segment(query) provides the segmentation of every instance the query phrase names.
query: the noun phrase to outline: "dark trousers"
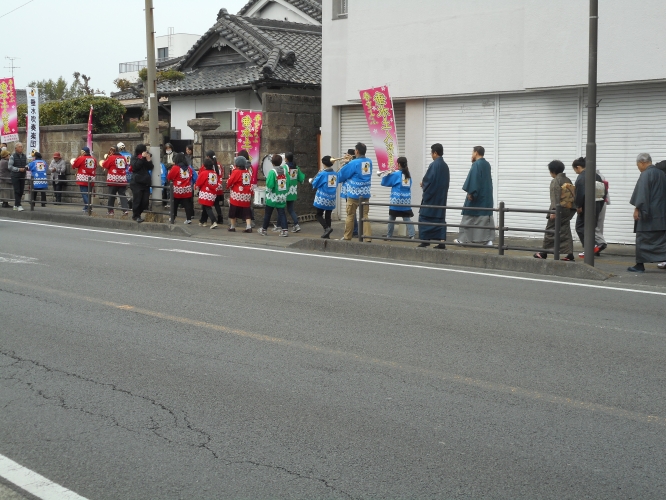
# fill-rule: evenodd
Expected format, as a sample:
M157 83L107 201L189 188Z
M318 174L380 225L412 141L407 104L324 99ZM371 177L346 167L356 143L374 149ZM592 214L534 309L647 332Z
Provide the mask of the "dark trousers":
M133 219L140 218L143 211L147 210L149 205L150 195L150 187L148 186L137 184L131 186L133 198Z
M578 214L575 227L576 231L581 243L584 248L584 238L585 216L585 212ZM594 221L595 228L596 227L599 215L603 207L604 201L600 202L595 202L595 207L596 211Z
M21 200L23 196L25 189L25 178L12 177L11 179L14 193L14 197L15 203L14 201L16 207L21 206Z
M294 207L295 201L287 201L286 206L286 211L291 217L293 221L294 225L298 225L298 217L295 211Z
M317 221L321 224L324 229L331 227L331 216L332 210L325 210L317 208L317 213L315 217Z
M45 206L46 198L46 189L41 190L33 189L32 193L31 198L33 202L37 201L37 200L38 195L42 195L40 196L41 198L42 206Z
M193 198L174 198L174 201L172 209L173 211L173 217L172 224L177 216L179 206L183 206L185 210L187 220L191 220L194 215Z
M215 215L213 211L213 207L211 206L207 206L203 205L201 206L202 212L201 221L202 223L206 222L210 217L212 223L216 221Z
M66 183L57 180L53 182L53 183L55 202L57 203L61 203L62 201L62 191L65 191L66 187Z
M277 217L278 223L282 229L286 231L288 228L286 214L284 208L277 208ZM269 223L275 207L266 206L265 211L263 226L262 226L264 230L268 229Z
M573 239L571 229L571 221L575 212L574 210L562 209L560 233L560 254L567 255L573 254ZM554 234L548 233L544 234L543 247L546 250L554 248ZM555 230L555 220L549 217L546 226L546 230Z
M121 207L124 211L128 210L128 203L126 195L126 186L109 186L109 196L107 206L108 210L113 210L115 203L116 198L119 198Z
M223 218L221 205L224 201L224 195L218 195L214 203L213 207L217 215L216 218L211 217L211 222L215 221L219 224L223 224ZM202 214L200 218L200 223L207 223L209 216L208 211L202 209Z

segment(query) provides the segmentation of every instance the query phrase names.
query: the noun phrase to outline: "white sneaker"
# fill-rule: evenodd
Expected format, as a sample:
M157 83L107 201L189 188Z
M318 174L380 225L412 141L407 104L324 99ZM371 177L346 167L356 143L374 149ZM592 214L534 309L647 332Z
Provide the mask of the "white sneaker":
M289 230L281 230L280 235L278 236L283 237L287 237L289 236L288 231Z
M22 206L18 206L16 210L19 211L24 211L24 208Z
M493 241L491 240L487 242L486 245L487 246L491 246L489 247L493 246Z
M210 227L210 229L214 229L218 227L218 224L215 222L214 221Z
M293 226L292 231L293 233L297 233L301 231L301 229L300 225L297 224Z
M207 227L208 225L207 223L203 223L199 222L198 225L202 227Z
M16 207L15 205L13 208L13 211L17 211L18 209L17 205Z
M666 269L666 262L661 262L663 263L660 263L656 266L660 269Z
M190 220L186 220L185 219L184 224L190 224L193 222Z
M262 236L267 236L267 231L265 229L261 228L256 232Z
M454 239L453 242L455 244L462 244L462 242L458 239Z

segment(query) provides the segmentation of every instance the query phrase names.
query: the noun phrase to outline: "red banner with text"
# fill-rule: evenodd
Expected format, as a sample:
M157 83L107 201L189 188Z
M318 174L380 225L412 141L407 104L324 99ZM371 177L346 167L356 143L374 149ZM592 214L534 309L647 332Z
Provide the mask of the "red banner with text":
M248 152L252 166L252 184L256 186L259 166L261 141L262 119L262 112L258 111L238 110L237 141L238 151L244 149Z
M375 150L378 171L394 171L397 167L398 143L394 112L392 101L390 97L388 87L384 86L360 91L360 95Z

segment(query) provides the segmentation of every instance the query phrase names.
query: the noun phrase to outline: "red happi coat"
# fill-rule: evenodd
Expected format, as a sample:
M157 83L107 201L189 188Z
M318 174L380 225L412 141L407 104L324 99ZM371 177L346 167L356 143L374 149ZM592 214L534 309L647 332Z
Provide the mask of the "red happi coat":
M170 170L168 174L167 179L173 183L173 193L174 198L189 198L193 196L192 181L192 172L188 166L184 170L178 165L174 165Z
M80 186L88 186L88 182L94 183L96 172L97 162L95 158L89 155L79 156L71 166L77 171L76 178L76 184Z
M198 195L199 204L205 206L213 206L217 196L217 191L221 181L215 170L205 170L201 169L199 173L196 185L199 189L199 197Z
M124 156L119 154L115 154L107 157L102 163L102 167L107 170L107 184L111 186L123 186L127 184L127 179L126 175L128 166Z
M242 170L237 168L232 171L227 183L227 186L230 191L229 199L229 203L239 207L250 207L252 199L251 178L252 173L247 170Z

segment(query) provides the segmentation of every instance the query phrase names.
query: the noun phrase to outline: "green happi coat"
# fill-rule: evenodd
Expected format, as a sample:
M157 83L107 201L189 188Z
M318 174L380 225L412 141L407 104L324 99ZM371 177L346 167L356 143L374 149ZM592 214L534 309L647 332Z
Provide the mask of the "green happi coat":
M286 208L287 195L289 187L288 178L283 167L279 166L280 167L274 167L269 173L266 179L266 205L270 207L279 208Z
M305 180L305 174L301 171L300 167L293 164L286 163L283 167L287 176L288 189L287 198L288 203L289 202L298 200L298 184L302 184Z

